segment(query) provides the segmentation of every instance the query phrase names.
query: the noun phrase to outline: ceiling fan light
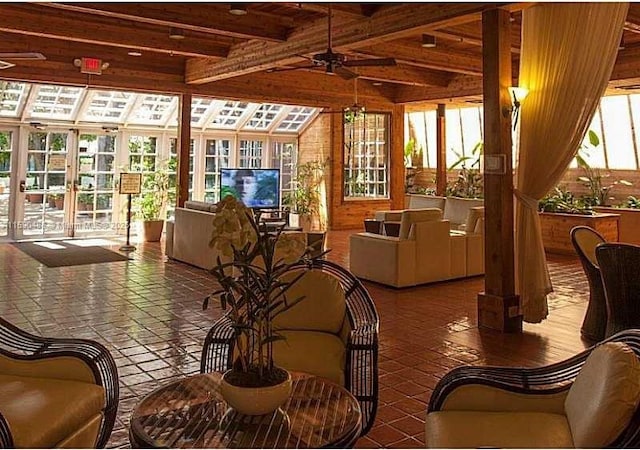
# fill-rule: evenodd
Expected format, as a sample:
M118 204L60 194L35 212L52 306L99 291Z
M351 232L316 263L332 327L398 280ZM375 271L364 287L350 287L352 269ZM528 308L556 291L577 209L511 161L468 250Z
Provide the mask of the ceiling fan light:
M230 6L229 13L233 15L240 16L246 15L247 14L247 10L245 5L243 4L235 3L231 3Z
M421 46L424 48L432 48L436 47L436 37L432 35L427 34L423 34L422 37L422 41Z

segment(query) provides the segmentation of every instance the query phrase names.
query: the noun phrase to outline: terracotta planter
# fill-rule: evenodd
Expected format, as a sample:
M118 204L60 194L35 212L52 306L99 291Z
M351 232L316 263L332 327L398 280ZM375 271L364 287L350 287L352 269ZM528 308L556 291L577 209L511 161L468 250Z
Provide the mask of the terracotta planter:
M39 203L39 204L43 203L43 194L28 194L28 201L31 203Z
M291 375L287 372L287 379L281 383L273 386L261 387L246 387L236 386L228 382L228 376L234 372L230 370L224 373L220 383L220 391L222 396L227 403L238 412L247 415L261 415L271 413L284 404L290 395L292 387Z
M59 197L61 198L56 198L54 201L54 206L59 210L63 210L64 208L64 197Z
M151 221L143 221L141 226L142 230L142 236L145 242L155 242L160 241L164 225L164 220L155 220Z

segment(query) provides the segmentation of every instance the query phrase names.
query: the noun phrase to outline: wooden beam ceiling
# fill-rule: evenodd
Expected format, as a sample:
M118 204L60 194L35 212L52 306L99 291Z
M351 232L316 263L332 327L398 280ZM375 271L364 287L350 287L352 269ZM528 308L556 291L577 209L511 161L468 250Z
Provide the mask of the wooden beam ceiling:
M478 3L450 3L446 4L426 3L412 3L395 5L375 13L371 17L353 21L332 29L332 41L334 49L341 51L379 44L383 42L400 38L413 34L478 19L480 12L496 4ZM280 65L292 64L300 60L300 55L311 54L325 50L327 45L326 31L327 27L327 19L320 19L293 32L286 42L278 43L260 42L242 46L238 51L232 51L225 60L217 62L204 58L187 60L185 79L188 84L201 84L262 71Z
M168 27L172 27L204 33L243 39L259 39L267 41L285 41L289 30L287 26L283 24L286 20L261 17L259 21L247 16L235 16L228 13L229 7L227 3L220 4L208 3L206 8L191 8L179 3L38 3L38 5L69 11L92 14L94 15Z

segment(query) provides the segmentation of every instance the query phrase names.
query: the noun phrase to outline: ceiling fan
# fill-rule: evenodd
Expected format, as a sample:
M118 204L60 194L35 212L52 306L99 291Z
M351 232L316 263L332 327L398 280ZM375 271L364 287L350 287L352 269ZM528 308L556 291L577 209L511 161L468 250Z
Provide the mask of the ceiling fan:
M0 70L10 68L15 66L15 64L9 61L38 60L46 60L46 57L42 53L36 52L0 52Z
M325 52L316 54L310 58L306 56L298 55L311 61L314 65L270 69L266 72L273 72L303 69L311 69L319 67L324 67L327 74L335 74L347 80L357 78L358 74L346 68L349 67L380 66L393 66L397 64L394 58L389 58L347 59L345 55L340 53L334 52L332 48L332 29L331 24L332 16L331 5L328 5L328 47Z

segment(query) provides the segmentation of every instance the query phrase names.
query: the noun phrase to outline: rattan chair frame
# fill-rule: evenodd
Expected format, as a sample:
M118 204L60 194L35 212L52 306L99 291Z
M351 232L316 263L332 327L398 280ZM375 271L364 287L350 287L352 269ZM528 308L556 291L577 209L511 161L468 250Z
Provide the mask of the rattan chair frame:
M344 291L351 330L346 347L345 388L351 392L358 401L361 409L363 427L360 435L366 434L372 426L376 415L378 400L378 345L379 317L374 304L368 292L359 279L338 264L323 259L316 259L307 263L303 263L293 266L291 270L310 268L322 271L336 278ZM234 333L229 319L226 315L215 322L205 338L201 360L201 373L216 372L224 372L231 368L234 340Z
M599 265L607 303L608 317L606 335L611 335L625 329L640 328L640 246L622 243L612 243L599 244L596 248L596 257Z
M117 369L114 359L108 350L100 343L87 339L53 338L42 337L31 334L0 318L0 354L10 358L25 361L34 361L63 356L74 357L80 359L92 370L96 384L102 386L105 390L105 407L103 413L103 417L96 443L96 448L105 448L114 426L119 400L119 389ZM7 448L14 447L14 443L9 426L3 416L0 413L0 448Z
M600 244L606 242L606 239L598 232L590 227L584 226L575 226L570 233L571 241L578 255L588 281L589 289L589 301L581 328L581 336L592 343L598 342L608 336L606 333L608 316L605 292L601 276L600 268L596 265L587 257L583 248L579 243L576 235L581 232L587 232L592 234L600 240Z
M621 342L627 344L640 359L640 329L629 329L610 337L567 360L551 365L535 368L504 367L492 366L462 366L454 369L445 375L435 387L428 406L427 412L437 411L441 410L447 396L460 386L472 384L490 386L516 393L541 395L558 393L569 389L591 352L600 345L606 342ZM609 446L613 448L640 448L640 407L638 407L626 428Z

